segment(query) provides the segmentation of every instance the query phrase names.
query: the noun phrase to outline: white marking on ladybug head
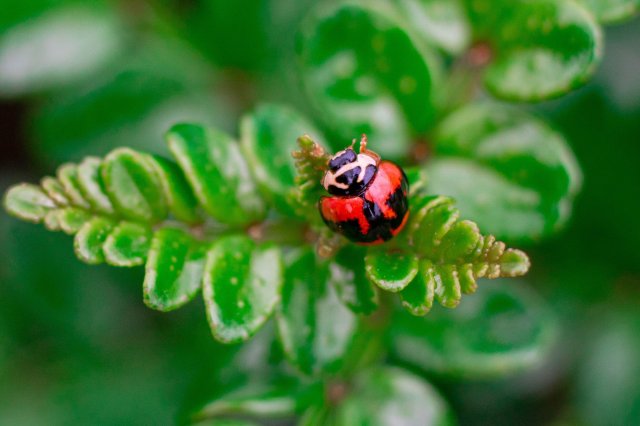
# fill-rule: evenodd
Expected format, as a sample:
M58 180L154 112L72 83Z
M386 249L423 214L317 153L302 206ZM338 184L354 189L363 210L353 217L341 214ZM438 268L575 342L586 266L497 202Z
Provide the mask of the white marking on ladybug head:
M358 175L357 182L362 182L365 177L366 168L370 165L377 167L377 159L367 154L358 154L356 161L345 164L333 173L330 169L325 173L322 184L328 192L329 186L333 186L337 188L346 190L350 187L345 183L337 182L337 178L343 174L360 166L360 171ZM347 150L343 150L336 154L334 158L342 154Z

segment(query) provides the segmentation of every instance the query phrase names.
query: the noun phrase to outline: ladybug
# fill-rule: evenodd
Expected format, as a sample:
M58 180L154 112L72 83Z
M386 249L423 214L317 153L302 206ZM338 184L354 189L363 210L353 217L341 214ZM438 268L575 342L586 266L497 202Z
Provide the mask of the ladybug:
M366 134L362 136L358 155L353 148L354 143L350 147L335 154L328 162L327 169L322 180L322 186L332 195L321 197L319 205L320 214L329 228L356 243L367 245L381 244L398 234L404 226L408 218L408 196L409 185L404 171L397 165L389 161L381 161L380 156L366 148L367 142Z

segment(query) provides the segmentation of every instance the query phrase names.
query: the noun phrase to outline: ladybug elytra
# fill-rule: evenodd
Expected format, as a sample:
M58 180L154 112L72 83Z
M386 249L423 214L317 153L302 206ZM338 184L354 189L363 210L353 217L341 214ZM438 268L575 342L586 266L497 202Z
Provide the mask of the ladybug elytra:
M367 140L364 134L360 142L360 149L357 155L352 146L335 154L328 162L328 168L322 180L322 185L331 195L320 198L319 208L321 216L329 228L356 243L363 244L380 244L390 239L401 231L408 219L408 193L409 185L404 171L393 162L381 160L379 155L366 148Z

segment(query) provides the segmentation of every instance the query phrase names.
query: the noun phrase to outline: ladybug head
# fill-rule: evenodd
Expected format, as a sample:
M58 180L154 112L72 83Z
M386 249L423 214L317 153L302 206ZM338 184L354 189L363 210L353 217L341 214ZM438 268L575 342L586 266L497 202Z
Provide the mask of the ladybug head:
M364 153L357 154L352 148L348 148L335 154L330 160L328 164L328 169L325 174L322 183L326 190L332 195L345 196L357 195L364 191L375 176L377 169L378 160L377 156L371 155Z

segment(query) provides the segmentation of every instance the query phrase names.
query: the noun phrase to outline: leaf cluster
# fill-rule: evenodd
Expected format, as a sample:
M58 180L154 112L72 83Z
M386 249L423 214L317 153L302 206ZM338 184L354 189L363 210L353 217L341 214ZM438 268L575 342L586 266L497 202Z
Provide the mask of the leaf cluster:
M239 13L239 5L198 4L183 30L190 46L164 29L176 23L162 21L159 30L111 70L104 67L125 50L124 24L104 2L66 5L55 13L37 13L25 24L12 29L10 15L0 20L0 94L11 97L60 90L66 94L40 106L32 117L34 145L47 162L90 155L76 163L65 163L38 184L16 184L5 195L5 208L16 217L74 236L74 252L83 262L124 267L144 266L143 301L154 310L169 311L183 306L201 291L213 336L225 344L246 341L273 318L282 355L300 375L285 367L273 374L287 380L228 392L202 407L193 419L223 418L236 425L235 418L299 417L301 424L384 424L390 411L407 424L452 422L450 410L434 388L422 378L397 367L379 367L386 360L421 372L451 377L493 377L536 365L543 358L556 336L554 319L545 304L521 284L477 282L482 278L510 278L524 275L531 265L526 254L499 241L531 243L554 234L567 223L583 177L565 137L535 115L506 102L536 102L556 98L581 86L591 77L603 53L602 24L624 20L638 11L638 0L516 0L416 0L370 1L344 0L315 4L299 27L295 49L296 77L303 91L280 95L284 73L259 88L298 107L263 104L241 118L238 138L208 122L228 108L206 95L214 75L206 61L259 74L268 68L270 54L260 16L248 14L245 39L212 44L203 34L230 32L226 17ZM375 151L404 165L411 185L409 221L400 236L383 246L358 247L331 233L321 222L316 204L324 189L318 184L330 153L365 132ZM46 55L31 55L15 68L12 52L37 51L32 41L43 24L76 40L67 53L74 58L91 49L85 40L103 41L79 67ZM166 147L157 147L159 116L176 123L165 135ZM282 56L280 66L290 67L293 58ZM93 156L96 145L105 156ZM37 67L29 61L42 56Z

